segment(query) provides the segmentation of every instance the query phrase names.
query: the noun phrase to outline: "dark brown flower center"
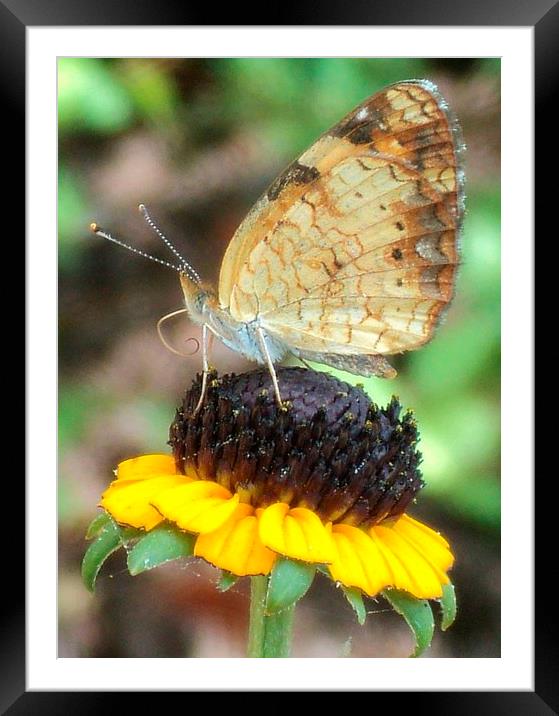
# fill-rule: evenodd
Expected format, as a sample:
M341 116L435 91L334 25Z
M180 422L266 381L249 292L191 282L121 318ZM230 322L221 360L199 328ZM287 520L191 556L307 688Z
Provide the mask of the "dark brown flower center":
M418 435L415 422L408 411L400 420L401 406L394 397L384 410L377 407L362 390L326 374L300 368L280 368L277 372L282 398L290 403L287 410L278 408L269 375L265 369L239 375L212 376L202 409L193 415L200 394L201 382L199 377L186 395L170 429L170 442L179 471L194 469L201 479L214 480L257 508L276 502L285 502L294 507L306 507L316 512L322 520L365 526L402 514L423 484L418 467L422 455L416 450Z

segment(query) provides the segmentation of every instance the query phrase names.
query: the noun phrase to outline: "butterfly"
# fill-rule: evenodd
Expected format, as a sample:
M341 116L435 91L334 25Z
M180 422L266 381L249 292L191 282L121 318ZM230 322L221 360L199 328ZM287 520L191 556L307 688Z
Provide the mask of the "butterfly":
M418 348L430 340L453 296L459 256L459 240L464 210L463 143L459 126L436 86L427 80L410 80L391 85L371 96L330 129L280 174L247 214L230 241L222 261L217 289L204 284L195 270L181 257L180 276L186 311L202 328L204 379L198 409L202 404L208 372L208 345L211 335L250 359L269 366L276 397L281 406L281 393L274 366L288 354L363 376L395 377L396 373L386 357ZM141 206L149 223L178 256ZM109 238L97 226L93 230Z

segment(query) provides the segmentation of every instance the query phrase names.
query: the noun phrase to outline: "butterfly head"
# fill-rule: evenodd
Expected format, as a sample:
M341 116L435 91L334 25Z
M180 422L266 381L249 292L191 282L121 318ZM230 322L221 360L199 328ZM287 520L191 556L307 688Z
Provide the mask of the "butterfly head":
M212 287L204 284L192 276L190 272L184 270L180 272L180 281L184 296L186 307L192 319L199 323L207 323L209 314L216 311L218 304L217 297Z

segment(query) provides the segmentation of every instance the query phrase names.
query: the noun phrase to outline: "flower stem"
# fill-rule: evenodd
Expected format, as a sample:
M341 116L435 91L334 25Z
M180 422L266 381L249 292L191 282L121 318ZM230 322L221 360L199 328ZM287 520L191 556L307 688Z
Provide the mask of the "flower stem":
M250 606L249 629L248 648L247 652L248 657L262 657L263 645L265 630L265 607L268 579L266 576L255 576L251 578L251 595Z
M248 657L267 658L289 657L290 653L294 608L294 604L276 614L267 615L265 610L268 581L268 576L256 576L251 578L251 593L248 653Z

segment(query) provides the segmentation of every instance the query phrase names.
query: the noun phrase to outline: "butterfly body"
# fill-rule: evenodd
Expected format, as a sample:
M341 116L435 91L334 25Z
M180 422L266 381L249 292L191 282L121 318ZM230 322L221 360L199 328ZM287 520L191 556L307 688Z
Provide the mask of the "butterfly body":
M436 87L426 80L397 83L372 96L326 133L283 172L256 203L231 239L222 262L217 293L187 278L181 279L187 309L192 317L234 350L271 367L288 353L360 374L392 377L397 373L384 357L418 348L431 339L436 327L453 296L463 209L463 174L460 163L463 146L458 126Z
M217 337L232 350L241 354L250 360L263 364L267 361L258 336L258 329L262 330L257 316L249 321L241 321L234 319L227 308L221 308L214 290L210 287L195 282L184 272L180 277L186 307L191 319L200 325L206 325L210 332ZM281 361L285 356L289 349L283 342L262 331L269 355L273 363Z

